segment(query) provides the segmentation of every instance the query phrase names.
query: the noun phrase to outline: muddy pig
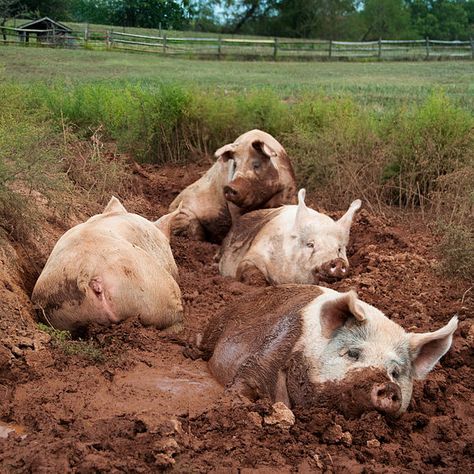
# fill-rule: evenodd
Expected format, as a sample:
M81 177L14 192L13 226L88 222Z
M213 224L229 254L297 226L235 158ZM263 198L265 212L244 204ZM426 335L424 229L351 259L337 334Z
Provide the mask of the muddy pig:
M251 130L238 137L234 143L228 144L217 150L215 154L217 161L201 178L182 191L171 204L169 210L174 211L182 202L182 208L173 225L175 233L185 233L194 238L220 243L231 227L232 218L255 209L272 208L295 202L296 187L294 172L290 161L284 149L278 141L267 133L259 130Z
M178 272L169 244L170 225L177 212L163 216L154 223L136 214L128 213L118 199L113 196L103 212L72 228L62 236L56 244L33 290L32 299L43 319L57 329L72 330L90 323L109 324L118 322L137 315L143 324L164 328L175 325L177 329L182 319L181 293L177 282Z
M446 326L431 333L408 333L374 307L358 299L355 292L340 293L333 290L312 285L284 285L260 289L234 303L211 319L200 344L201 356L209 361L210 370L220 383L252 399L267 397L274 401L281 401L288 406L317 405L326 385L334 392L334 383L349 381L354 384L355 392L359 391L357 386L367 380L373 384L361 393L357 393L354 399L361 404L389 415L396 416L404 412L409 405L414 379L423 379L451 346L453 334L457 327L457 317L453 317Z
M353 216L361 206L361 201L357 200L352 203L346 213L337 221L306 206L305 201L305 190L301 189L298 194L298 205L288 205L275 209L254 211L243 216L236 220L230 232L224 240L218 255L220 273L224 276L230 276L247 283L266 282L273 284L297 283L306 284L317 284L321 280L330 282L348 276L349 264L346 253Z

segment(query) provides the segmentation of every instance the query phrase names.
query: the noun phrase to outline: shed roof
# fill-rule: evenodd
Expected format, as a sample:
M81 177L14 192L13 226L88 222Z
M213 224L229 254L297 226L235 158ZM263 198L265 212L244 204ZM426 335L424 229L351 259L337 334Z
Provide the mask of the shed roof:
M56 29L70 32L73 30L68 27L56 21L55 21L48 17L43 17L43 18L32 21L22 25L16 29L18 30L27 29L50 29L54 26Z

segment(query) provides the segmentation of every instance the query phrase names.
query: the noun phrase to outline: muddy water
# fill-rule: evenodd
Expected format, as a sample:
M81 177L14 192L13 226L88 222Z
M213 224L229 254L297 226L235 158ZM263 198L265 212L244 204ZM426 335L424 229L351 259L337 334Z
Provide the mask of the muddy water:
M97 417L108 416L119 416L127 414L142 414L169 418L180 415L199 415L215 402L222 393L223 389L212 377L205 362L201 360L194 361L184 358L180 353L181 348L174 346L158 347L156 352L147 353L142 355L142 361L124 370L117 370L112 380L106 385L99 384L92 393L88 408L93 410Z

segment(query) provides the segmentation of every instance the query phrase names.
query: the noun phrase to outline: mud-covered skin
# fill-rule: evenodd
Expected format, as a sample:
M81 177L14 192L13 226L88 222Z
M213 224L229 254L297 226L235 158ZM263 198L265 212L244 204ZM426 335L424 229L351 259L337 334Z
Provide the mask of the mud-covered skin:
M328 399L318 393L324 392L326 382L329 391L341 390L341 402L347 411L353 413L371 408L395 417L404 412L410 402L414 378L424 378L450 347L453 333L457 326L457 319L453 318L448 324L434 333L414 334L407 333L375 308L359 300L354 292L339 293L329 289L305 285L283 285L257 291L235 303L211 320L200 345L204 358L209 360L210 370L222 384L251 398L268 397L274 401L282 401L287 404L307 405L320 402L327 405ZM360 385L365 376L370 381L369 386L361 390ZM356 386L351 390L351 382Z
M296 185L294 172L290 161L283 147L270 135L259 130L252 130L238 137L234 143L223 146L215 154L217 161L201 178L184 189L174 200L169 207L170 212L176 210L181 203L181 210L174 223L174 233L185 234L196 239L220 243L230 229L232 220L245 213L256 209L277 207L295 202Z
M386 373L380 370L369 368L365 368L349 372L342 381L329 381L322 383L314 383L310 381L310 369L311 365L306 359L302 352L297 351L292 353L285 367L287 388L291 405L303 408L336 410L348 418L356 418L367 412L374 410L374 406L371 395L374 385L383 385L389 381Z
M260 210L246 214L235 221L231 230L221 246L219 268L222 275L234 277L241 281L247 281L247 274L260 272L267 283L276 285L289 283L318 284L320 280L331 282L349 276L349 264L346 253L352 221L361 204L360 200L354 201L342 218L336 221L305 206L305 190L300 190L298 196L299 202L297 206L287 205L274 210Z
M203 358L208 359L213 353L210 363L210 370L222 384L237 385L248 398L268 397L275 399L279 390L286 394L286 389L277 387L279 368L283 367L295 343L301 336L301 322L298 312L307 302L321 293L319 287L308 287L300 288L289 286L281 289L277 296L271 297L271 288L266 288L259 291L248 301L239 301L211 320L201 342ZM283 401L287 401L287 397Z
M171 217L165 216L153 223L135 214L128 213L117 199L113 198L102 214L97 215L69 230L57 242L33 290L32 299L41 318L56 328L72 330L90 323L98 323L104 325L121 321L130 317L137 317L145 324L163 328L180 323L182 316L181 292L177 283L178 273L168 241Z

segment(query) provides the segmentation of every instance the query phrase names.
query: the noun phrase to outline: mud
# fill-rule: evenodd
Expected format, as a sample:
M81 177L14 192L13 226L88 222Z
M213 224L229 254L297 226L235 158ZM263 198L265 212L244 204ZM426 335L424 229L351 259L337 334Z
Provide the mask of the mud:
M38 330L28 296L54 242L68 227L100 209L95 202L67 222L46 219L41 233L25 246L1 237L0 256L0 472L155 472L159 471L240 473L313 472L471 472L473 467L474 311L474 282L448 279L439 274L435 238L418 217L396 213L384 219L361 210L353 226L349 257L352 267L351 277L330 286L339 290L356 289L361 298L376 306L409 331L428 331L442 326L456 313L461 320L451 350L424 382L416 382L409 410L398 420L387 418L367 407L354 413L353 406L363 404L364 384L345 390L341 404L327 395L316 408L295 408L296 424L286 429L262 421L272 412L270 401L251 402L226 393L211 377L204 361L184 358L182 352L220 308L256 288L219 276L213 257L218 249L217 245L174 237L172 245L178 267L185 309L184 331L175 334L144 327L132 320L108 329L93 327L64 341ZM154 219L164 214L172 199L207 168L205 163L182 168L145 167L137 172L136 193L124 200L126 208ZM319 202L316 194L308 201Z

